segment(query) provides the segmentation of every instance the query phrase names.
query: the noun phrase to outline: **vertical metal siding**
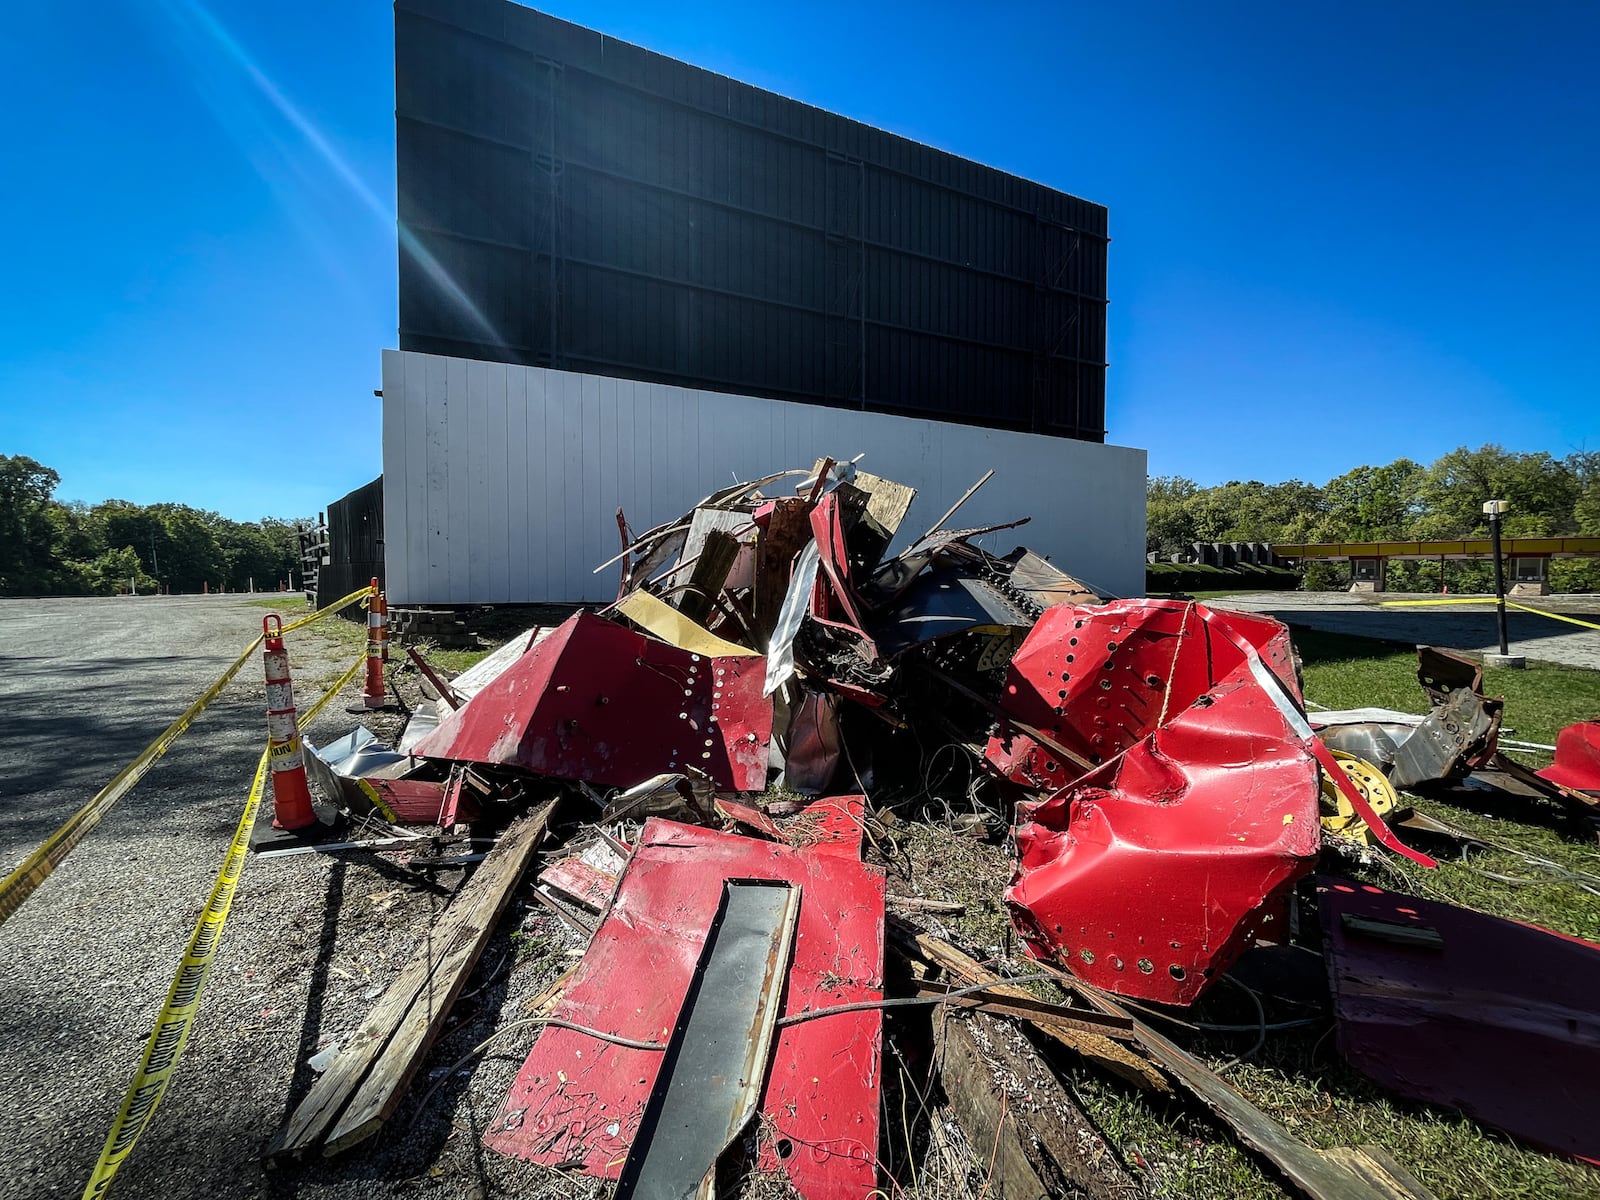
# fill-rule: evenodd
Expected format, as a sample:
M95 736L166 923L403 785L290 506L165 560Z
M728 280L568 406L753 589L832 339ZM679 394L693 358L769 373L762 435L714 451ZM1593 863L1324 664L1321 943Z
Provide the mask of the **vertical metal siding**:
M635 47L503 0L399 0L395 8L401 348L554 367L839 406L896 411L1101 441L1104 435L1105 208Z
M389 591L396 604L602 601L614 595L615 572L591 573L619 549L614 510L622 505L636 532L680 514L723 483L811 463L817 456L867 454L862 466L920 490L906 526L907 535L920 531L988 468L997 475L962 511L963 525L1032 516L1030 525L990 537L986 544L1000 553L1024 542L1103 589L1137 595L1144 584L1144 451L886 414L850 411L633 380L388 350L383 357L383 492Z

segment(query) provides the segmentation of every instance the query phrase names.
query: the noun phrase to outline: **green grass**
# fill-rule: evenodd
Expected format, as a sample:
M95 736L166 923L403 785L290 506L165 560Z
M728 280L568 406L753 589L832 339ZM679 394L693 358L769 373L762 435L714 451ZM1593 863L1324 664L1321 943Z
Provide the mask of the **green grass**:
M292 613L296 616L303 615L308 606L302 593L291 592L289 593L280 593L270 598L247 601L246 606L268 609L275 609L287 615Z
M436 647L424 640L417 645L418 652L429 665L435 669L457 674L466 670L488 656L497 646L479 650L444 649Z

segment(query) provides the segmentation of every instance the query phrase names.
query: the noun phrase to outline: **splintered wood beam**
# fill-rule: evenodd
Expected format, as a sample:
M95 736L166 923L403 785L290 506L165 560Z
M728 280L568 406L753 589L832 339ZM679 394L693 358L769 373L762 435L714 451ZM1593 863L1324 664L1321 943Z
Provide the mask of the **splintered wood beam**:
M1022 1032L1004 1020L980 1014L965 1016L936 1012L933 1016L934 1046L940 1081L951 1110L977 1155L990 1162L984 1194L999 1200L1043 1200L1068 1194L1092 1200L1119 1200L1138 1189L1126 1170Z
M1141 1088L1164 1092L1170 1091L1170 1085L1159 1070L1133 1049L1105 1035L1069 1027L1044 1016L1027 1018L1042 1034L1067 1047L1100 1067ZM992 995L1034 1002L1038 999L1018 986L1006 984L1001 977L949 943L919 931L891 914L888 918L887 929L892 945L910 955L914 955L941 968L952 981L964 984L994 984Z
M319 1146L330 1155L372 1136L397 1107L411 1079L433 1043L542 840L555 804L554 800L515 821L468 882L459 891L393 983L373 1008L355 1038L335 1058L269 1145L264 1157L270 1163L302 1157Z

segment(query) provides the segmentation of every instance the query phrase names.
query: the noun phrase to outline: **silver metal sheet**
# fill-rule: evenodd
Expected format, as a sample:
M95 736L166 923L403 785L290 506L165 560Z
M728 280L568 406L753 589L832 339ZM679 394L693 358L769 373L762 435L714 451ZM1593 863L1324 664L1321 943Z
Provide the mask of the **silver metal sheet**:
M397 749L401 754L410 754L414 747L440 725L441 717L438 707L440 702L424 701L414 708L412 716L401 735Z
M614 1195L620 1200L677 1200L708 1195L717 1158L756 1112L762 1094L801 898L800 889L779 883L729 879L663 1064Z
M770 695L795 674L793 643L803 619L808 612L820 564L820 550L813 539L805 545L796 561L769 645L764 695Z

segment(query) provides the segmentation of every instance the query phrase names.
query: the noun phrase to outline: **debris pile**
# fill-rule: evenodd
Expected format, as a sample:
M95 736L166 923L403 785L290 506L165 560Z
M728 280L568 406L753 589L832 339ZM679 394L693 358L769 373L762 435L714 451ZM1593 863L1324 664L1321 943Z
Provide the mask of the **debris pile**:
M1120 1194L1129 1179L1057 1078L1064 1059L1089 1062L1142 1089L1187 1091L1309 1196L1422 1194L1391 1162L1307 1148L1191 1054L1150 1027L1232 979L1259 1004L1274 986L1229 975L1277 949L1313 949L1329 975L1313 982L1349 1062L1398 1093L1457 1106L1498 1127L1581 1158L1600 1155L1585 1123L1529 1118L1539 1078L1559 1077L1568 1115L1594 1110L1600 1023L1575 995L1600 977L1600 948L1451 907L1341 882L1338 861L1392 853L1432 867L1411 839L1459 849L1462 832L1415 812L1399 791L1501 785L1593 812L1593 736L1564 735L1557 769L1535 775L1497 750L1502 713L1470 662L1424 648L1419 675L1433 704L1429 714L1306 712L1288 629L1272 619L1184 601L1107 598L1024 547L996 556L977 539L1025 524L949 529L970 491L920 535L905 530L914 490L830 459L717 492L682 517L635 536L620 509L617 600L523 635L454 680L426 671L437 700L415 712L393 751L362 730L313 755L312 780L322 796L397 825L430 825L434 841L510 827L482 860L422 950L272 1143L274 1161L348 1149L392 1114L509 897L531 873L530 900L560 918L586 948L527 1018L538 1038L481 1137L492 1152L616 1181L618 1196L733 1195L742 1176L780 1177L800 1197L858 1197L895 1189L886 1061L919 1060L965 1137L1002 1176L994 1194ZM961 901L890 896L884 867L908 818L895 797L929 795L930 760L947 750L974 768L946 823L952 837L1005 840L1012 875L964 882L1005 906L1025 959L981 945L986 963L959 948L938 921ZM1559 941L1562 980L1485 971L1478 947L1493 941L1510 961L1540 953L1541 939ZM1467 1057L1461 1049L1514 1026L1522 1049ZM555 836L561 848L530 871L535 847ZM916 883L940 891L937 865Z

